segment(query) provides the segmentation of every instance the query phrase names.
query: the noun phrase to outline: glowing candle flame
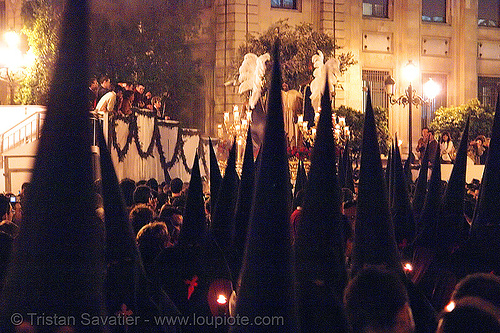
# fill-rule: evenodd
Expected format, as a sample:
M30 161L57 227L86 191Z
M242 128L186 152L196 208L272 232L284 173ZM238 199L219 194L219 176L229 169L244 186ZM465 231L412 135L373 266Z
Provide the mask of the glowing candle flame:
M412 265L410 263L406 263L404 266L404 270L407 271L411 272L413 269Z
M455 307L455 302L451 301L445 308L446 311L449 312L453 311L453 310Z
M217 302L218 304L223 305L227 303L227 299L224 295L220 294L219 296L218 294Z

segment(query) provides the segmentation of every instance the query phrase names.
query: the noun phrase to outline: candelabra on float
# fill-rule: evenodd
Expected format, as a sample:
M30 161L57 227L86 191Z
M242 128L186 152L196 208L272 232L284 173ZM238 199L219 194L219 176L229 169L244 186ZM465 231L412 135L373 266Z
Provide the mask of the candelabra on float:
M298 118L297 124L302 135L303 139L305 145L309 148L313 147L316 135L316 130L318 122L321 108L317 113L315 111L314 126L309 127L308 122L303 120L303 115L299 115ZM332 115L332 124L334 132L335 144L343 146L346 141L350 139L350 131L349 126L346 126L346 122L345 117L338 117L334 112Z
M224 112L224 120L223 124L218 124L217 133L220 143L231 145L235 137L236 139L236 166L239 173L241 172L244 150L248 128L251 123L252 115L252 111L245 111L245 117L242 117L242 112L240 113L238 106L234 105L231 118L230 112ZM220 161L220 163L225 169L226 164L226 160Z

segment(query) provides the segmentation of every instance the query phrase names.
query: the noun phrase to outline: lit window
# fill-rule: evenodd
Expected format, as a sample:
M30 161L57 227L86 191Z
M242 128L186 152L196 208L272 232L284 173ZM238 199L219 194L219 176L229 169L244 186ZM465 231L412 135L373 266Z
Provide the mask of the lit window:
M446 23L446 0L422 0L422 21L431 22L442 23Z
M271 0L271 7L274 8L280 8L293 9L297 9L297 0Z
M388 1L390 0L363 0L363 16L374 17L384 18L388 18Z
M479 0L478 3L478 25L481 26L496 27L500 27L500 0L493 0L483 1Z
M497 88L500 84L500 77L478 77L478 99L482 105L496 106Z

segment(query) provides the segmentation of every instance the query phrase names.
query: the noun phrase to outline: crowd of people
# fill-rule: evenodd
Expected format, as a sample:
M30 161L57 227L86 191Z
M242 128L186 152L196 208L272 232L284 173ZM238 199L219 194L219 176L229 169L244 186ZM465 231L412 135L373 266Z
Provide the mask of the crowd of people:
M146 90L144 85L139 83L135 84L128 82L119 82L115 84L111 84L111 79L106 75L101 75L98 80L94 77L90 79L90 83L88 88L88 111L102 115L106 113L110 114L126 116L132 114L132 108L145 109L149 110L155 114L160 119L170 119L167 113L164 99L160 96L152 96L151 92Z
M448 131L442 131L440 134L439 143L434 136L434 131L425 126L422 130L422 136L419 138L416 149L418 159L421 160L427 144L429 144L430 150L429 160L433 162L438 146L440 147L441 163L449 164L454 163L456 155L456 149ZM469 142L468 153L468 164L481 165L485 165L490 140L481 134Z

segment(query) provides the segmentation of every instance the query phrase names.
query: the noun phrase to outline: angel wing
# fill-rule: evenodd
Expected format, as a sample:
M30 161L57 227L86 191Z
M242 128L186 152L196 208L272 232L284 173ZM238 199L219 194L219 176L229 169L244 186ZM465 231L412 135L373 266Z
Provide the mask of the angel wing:
M253 53L249 53L244 56L242 64L239 69L239 76L238 80L240 84L238 91L239 95L251 90L251 95L249 99L249 104L250 108L254 108L257 102L260 97L263 84L263 79L266 68L265 63L270 60L270 54L266 53L260 56Z
M270 60L270 53L265 53L257 58L257 62L255 72L255 78L254 83L252 89L252 93L249 99L249 105L252 110L257 103L261 95L263 85L264 85L263 77L264 77L266 69L266 62Z
M330 91L334 91L335 86L337 82L337 77L341 75L340 70L340 61L337 59L332 57L324 64L324 56L322 52L318 49L318 54L312 55L312 61L315 68L313 72L314 78L310 85L311 90L311 94L310 99L315 112L318 112L321 101L321 96L323 95L325 87L326 79L328 76L329 87Z
M253 89L253 85L255 78L255 71L257 64L257 60L258 58L256 54L252 53L248 53L244 56L244 60L239 68L239 74L238 81L240 84L238 91L239 94L241 94L252 89Z
M329 87L330 92L333 92L337 83L337 78L341 75L340 68L340 62L338 59L331 57L325 64L324 69L325 67L326 76L328 77ZM324 89L324 84L323 86L323 91Z
M317 112L321 102L321 97L323 93L324 89L326 76L323 74L324 70L324 56L322 51L318 50L316 54L312 56L312 62L314 67L313 74L314 79L310 83L311 94L310 99L315 112Z

